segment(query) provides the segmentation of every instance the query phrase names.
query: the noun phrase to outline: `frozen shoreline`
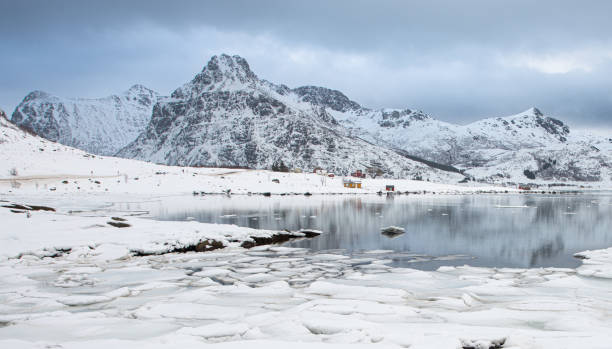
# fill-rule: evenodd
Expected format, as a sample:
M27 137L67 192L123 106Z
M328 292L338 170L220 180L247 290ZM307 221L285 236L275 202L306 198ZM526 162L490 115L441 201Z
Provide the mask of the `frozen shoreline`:
M274 246L261 246L247 250L239 247L240 242L252 236L269 236L275 232L233 226L190 222L159 222L125 214L121 215L132 227L116 228L108 225L111 212L77 213L33 211L31 217L0 207L0 219L3 223L0 245L0 347L35 348L58 345L64 348L143 347L163 348L209 346L216 348L295 346L321 348L373 347L382 348L458 348L472 340L492 341L505 339L504 348L608 348L612 340L612 249L582 252L583 265L575 269L551 268L519 269L504 268L444 267L432 272L390 267L384 251L375 251L366 257L355 257ZM141 257L132 255L135 248L163 253L173 244L181 246L212 238L227 242L228 248L204 253L174 253ZM43 256L54 247L66 250L53 258ZM46 198L51 201L59 199L52 194Z
M284 241L294 238L310 237L321 232L313 231L295 232L254 229L233 225L192 222L157 221L130 215L94 214L86 212L55 212L55 208L42 206L32 209L26 204L7 202L0 202L0 219L4 227L0 237L0 259L19 258L25 255L32 255L40 258L71 253L78 251L102 260L127 258L134 255L149 255L194 250L201 252L226 247L252 246L259 245L267 241Z

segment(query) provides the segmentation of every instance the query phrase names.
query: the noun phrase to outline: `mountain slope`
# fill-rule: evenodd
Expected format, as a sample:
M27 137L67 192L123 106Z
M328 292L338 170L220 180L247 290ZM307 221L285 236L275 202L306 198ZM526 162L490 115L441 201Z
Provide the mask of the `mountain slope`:
M134 85L127 91L121 94L97 99L72 99L56 97L41 91L35 91L27 95L17 107L12 115L11 121L20 126L30 130L47 139L85 150L92 153L104 155L111 155L136 138L148 124L153 106L159 97L157 93L141 85Z
M194 79L175 90L170 97L162 98L154 107L150 124L138 138L119 152L120 156L173 165L206 166L241 166L255 168L269 168L276 162L282 162L290 167L309 169L321 167L338 174L347 174L357 169L392 177L411 177L460 180L462 175L446 173L408 159L389 149L375 145L357 137L352 137L324 107L319 106L313 101L305 100L293 90L283 85L276 85L260 79L253 73L245 60L237 56L222 55L213 57L204 68Z
M327 110L339 123L347 128L351 134L377 144L411 156L458 168L478 180L490 182L516 182L543 181L553 182L582 181L611 181L612 153L611 140L593 136L583 137L572 135L568 126L558 119L545 116L539 109L533 108L512 116L485 119L466 125L457 125L437 120L420 111L389 109L372 110L360 106L338 91L310 86L293 90L304 100L308 100Z
M535 107L511 116L485 119L466 125L458 125L438 120L419 110L409 109L369 109L350 99L340 91L314 86L291 88L259 79L242 57L222 55L213 57L199 74L172 93L170 97L160 97L154 92L138 85L122 95L98 99L63 99L40 92L34 92L27 96L12 115L14 122L47 138L99 154L112 154L164 164L198 166L231 166L257 168L268 168L281 161L289 167L308 169L321 167L338 174L347 174L357 169L389 177L428 178L439 180L463 179L458 172L477 180L500 183L532 182L611 181L612 157L611 140L600 137L575 135L562 121L545 115Z
M362 189L344 188L342 177L328 178L311 173L272 173L266 170L178 167L160 165L129 159L93 155L77 149L47 140L20 128L3 117L0 112L0 198L5 199L12 197L26 195L39 198L53 206L56 199L71 197L80 202L81 194L98 193L129 195L183 195L203 191L210 193L225 193L229 188L232 194L263 193L283 194L306 193L375 193L384 189L386 185L394 185L397 191L452 193L473 193L481 191L500 191L504 189L487 186L478 187L436 183L404 179L368 178L364 180Z

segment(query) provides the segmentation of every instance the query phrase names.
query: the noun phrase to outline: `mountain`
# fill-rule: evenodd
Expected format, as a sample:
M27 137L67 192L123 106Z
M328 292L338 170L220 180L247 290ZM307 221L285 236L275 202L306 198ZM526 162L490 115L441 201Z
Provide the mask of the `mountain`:
M196 166L229 166L259 168L269 168L281 162L290 167L306 169L321 167L338 174L347 174L357 169L390 177L429 178L439 180L461 180L461 173L477 181L501 183L543 182L612 182L612 139L576 134L562 121L544 114L540 109L532 108L512 116L488 118L466 125L458 125L438 120L422 111L414 109L371 109L362 106L339 91L317 86L304 86L291 89L259 78L244 59L238 56L221 55L213 57L193 79L177 89L168 97L160 97L154 92L138 85L121 95L98 99L62 99L40 92L32 92L17 108L11 117L14 122L49 139L100 154L111 154L164 164Z
M137 137L144 129L149 122L153 106L159 97L157 93L141 85L134 85L124 93L97 99L72 98L60 98L41 91L30 92L12 113L11 121L23 128L27 129L49 140L88 151L92 153L103 155L112 155Z
M512 116L489 118L466 125L458 125L437 120L422 111L407 109L368 109L351 100L339 91L313 86L292 89L303 101L307 101L327 110L350 134L375 144L427 160L461 169L465 174L477 180L496 183L541 181L550 182L585 181L611 181L612 157L612 140L594 136L573 135L564 122L546 115L536 107Z
M332 91L320 94L308 87L291 90L287 86L274 84L258 78L251 70L246 60L238 56L221 55L213 57L194 79L178 88L168 97L162 97L154 107L150 123L139 137L119 152L119 156L172 165L205 166L236 166L256 168L270 168L273 164L282 162L290 168L311 169L315 167L321 167L338 174L347 174L357 169L367 170L371 175L376 173L390 177L424 178L458 180L464 176L437 170L418 162L413 161L385 147L376 145L353 135L334 118L323 104L330 105L339 110L356 110L360 108L356 103L351 103Z
M567 125L558 119L546 116L538 108L532 108L513 116L489 118L466 125L457 125L437 120L420 111L383 109L379 110L370 110L363 108L331 114L343 125L362 137L367 138L366 134L371 135L369 140L377 144L405 151L415 156L461 169L467 175L486 182L518 182L541 181L556 182L579 181L612 181L608 168L612 168L612 154L609 140L594 136L584 137L572 135Z

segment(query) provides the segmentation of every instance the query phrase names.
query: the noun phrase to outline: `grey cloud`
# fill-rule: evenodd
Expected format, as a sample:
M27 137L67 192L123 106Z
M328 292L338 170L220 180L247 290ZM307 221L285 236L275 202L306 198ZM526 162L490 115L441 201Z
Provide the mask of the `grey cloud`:
M472 1L280 1L43 1L21 0L0 2L0 40L4 48L0 59L0 107L11 110L29 90L40 89L66 96L98 96L118 92L134 83L142 83L166 94L199 71L210 55L225 52L244 55L261 77L291 85L314 84L337 88L364 105L420 108L444 120L464 123L481 117L511 114L535 105L576 125L612 127L611 75L612 57L604 57L612 48L612 25L609 20L611 1ZM528 67L502 63L502 58L511 63L522 54L548 56L576 54L578 60L589 59L589 71L577 69L561 74L549 74ZM293 57L292 51L313 57ZM580 52L592 50L589 57L582 57Z

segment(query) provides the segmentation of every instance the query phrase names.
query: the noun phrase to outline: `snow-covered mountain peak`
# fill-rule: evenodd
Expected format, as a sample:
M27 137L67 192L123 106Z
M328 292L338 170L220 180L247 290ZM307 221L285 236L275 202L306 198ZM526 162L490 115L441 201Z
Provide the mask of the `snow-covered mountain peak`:
M125 94L130 95L150 95L154 94L157 95L157 93L143 85L139 84L133 84L126 92L125 90Z
M524 113L531 113L536 116L544 116L544 115L538 108L534 107L533 107Z
M148 105L152 106L160 97L159 93L148 88L143 85L139 84L135 84L122 94L124 95L128 101L130 100L142 105ZM109 98L117 98L117 96L112 96Z
M235 90L244 88L245 84L253 86L259 82L258 78L251 70L246 60L238 55L231 56L223 54L219 56L214 56L210 59L201 72L194 77L195 78L173 92L171 96L177 98L193 97L205 92L224 90Z
M339 112L357 111L363 108L359 104L351 100L345 95L339 91L317 86L303 86L291 90L298 95L301 101L311 103L318 106L326 107Z
M28 94L12 114L11 121L23 128L31 131L47 139L94 153L104 155L111 155L137 137L146 126L150 119L153 106L157 101L159 97L157 93L141 85L135 85L123 93L102 98L65 98L57 97L42 91L34 91Z
M339 175L346 175L359 168L371 174L391 177L430 178L460 180L463 176L456 173L446 173L410 159L390 149L373 144L352 134L335 119L334 115L364 115L373 111L362 108L338 91L310 86L295 89L261 80L251 71L245 60L237 56L222 55L213 57L202 71L167 98L161 98L154 108L150 123L139 137L120 151L119 156L167 164L193 166L235 166L255 168L267 168L282 163L288 167L309 170L320 167Z
M58 98L46 92L39 90L35 90L26 95L27 96L23 99L22 103L25 103L33 100L42 99L56 99Z
M515 115L481 120L473 124L469 125L471 129L479 128L504 130L506 134L518 133L528 137L533 137L537 136L556 139L557 141L566 142L570 132L569 127L559 120L551 117L545 116L539 109L534 107Z

